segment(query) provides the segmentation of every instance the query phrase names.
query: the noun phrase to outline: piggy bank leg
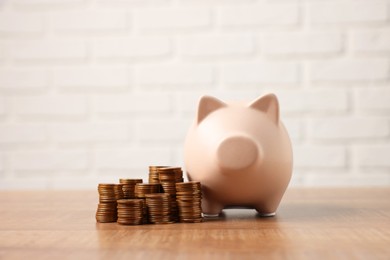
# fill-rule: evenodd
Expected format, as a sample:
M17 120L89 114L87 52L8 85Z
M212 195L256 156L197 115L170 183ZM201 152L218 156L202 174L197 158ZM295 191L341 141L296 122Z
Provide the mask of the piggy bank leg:
M275 207L273 203L272 205L269 203L260 203L256 205L255 204L255 208L258 213L260 217L271 217L276 215L276 210L277 206Z
M202 200L202 211L205 217L218 217L224 207L222 204L216 201L209 199L206 197L205 196Z

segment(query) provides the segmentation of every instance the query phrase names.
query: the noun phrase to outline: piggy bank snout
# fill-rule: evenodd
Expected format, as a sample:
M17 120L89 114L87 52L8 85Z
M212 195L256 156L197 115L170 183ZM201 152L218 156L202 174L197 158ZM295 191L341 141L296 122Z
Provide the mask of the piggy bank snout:
M235 171L244 169L249 167L255 163L259 156L259 148L256 142L252 138L244 136L233 136L224 139L220 144L217 150L217 157L219 165L226 170L230 170Z

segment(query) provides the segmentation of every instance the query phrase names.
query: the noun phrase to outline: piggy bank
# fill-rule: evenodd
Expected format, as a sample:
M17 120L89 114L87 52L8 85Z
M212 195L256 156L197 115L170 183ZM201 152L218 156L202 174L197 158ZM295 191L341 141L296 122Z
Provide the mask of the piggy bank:
M292 149L291 142L285 127L280 119L278 99L274 94L267 94L249 103L226 103L209 96L203 96L200 100L196 117L186 137L184 155L187 176L190 181L201 181L203 196L202 203L202 209L205 216L218 216L225 207L247 207L256 209L261 216L273 216L289 183L292 173Z

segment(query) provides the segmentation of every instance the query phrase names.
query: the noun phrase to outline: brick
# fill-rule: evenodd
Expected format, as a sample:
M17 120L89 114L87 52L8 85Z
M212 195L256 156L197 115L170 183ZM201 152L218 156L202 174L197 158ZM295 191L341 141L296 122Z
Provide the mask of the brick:
M51 13L50 18L50 22L54 30L75 31L87 31L118 30L122 30L126 28L126 13L122 11L85 11L81 12L77 11L78 12L59 12Z
M171 2L168 0L97 0L98 4L99 4L104 7L108 7L106 6L113 7L118 7L118 6L122 7L131 6L129 7L136 6L140 6L145 7L143 6L160 5L165 5Z
M336 24L343 23L370 22L383 22L387 20L388 16L388 7L385 2L379 3L353 3L331 3L317 4L309 5L308 9L311 22L317 24L327 24L332 23Z
M299 20L299 11L297 5L281 4L270 4L268 5L235 5L223 7L219 7L217 10L218 24L225 26L287 26L296 25Z
M182 142L185 138L185 136L193 120L187 120L165 119L156 119L154 120L147 120L139 121L137 127L137 136L139 140L146 143L153 142Z
M389 128L389 124L387 120L378 118L350 117L337 117L333 118L319 119L314 119L310 120L309 124L309 128L311 136L313 139L330 140L344 139L346 140L364 138L371 138L388 137L390 132Z
M73 96L74 97L66 96L40 96L36 97L20 97L11 99L11 109L13 113L20 115L26 115L49 116L75 116L86 115L87 111L87 101L85 97Z
M324 61L312 62L310 65L310 77L312 81L342 81L381 80L385 80L389 78L389 71L390 69L388 59L356 59L344 60Z
M186 85L205 84L209 84L213 83L214 77L214 72L212 67L207 65L160 65L150 66L146 65L144 66L140 66L136 69L136 73L135 77L139 84L144 85Z
M48 60L59 59L63 60L78 59L82 59L86 58L87 53L85 41L81 40L25 40L22 42L15 42L12 46L10 50L10 56L18 60Z
M1 172L4 171L5 167L3 154L1 152L0 154L0 175L1 177Z
M242 55L249 54L254 52L254 41L253 37L247 34L225 34L214 36L215 35L201 36L188 36L184 37L179 40L179 48L182 55L195 57L198 56L219 56L224 57L231 55Z
M11 90L40 90L48 86L48 75L47 71L43 69L27 68L0 68L0 89Z
M85 2L85 0L13 0L13 2L16 6L21 7L37 7L50 6L48 7L56 6L61 7L65 6L70 5L80 4Z
M264 51L268 54L291 55L319 54L332 54L337 53L342 51L343 45L343 39L341 33L272 33L263 35L264 47Z
M172 111L172 99L169 95L155 94L129 94L125 95L109 95L99 96L94 99L94 105L95 109L98 113L107 114L126 114L131 113L138 114L149 113L153 115L163 113L167 113Z
M9 34L10 33L39 33L43 31L44 26L43 19L42 15L36 14L23 13L9 12L0 12L0 34L3 33Z
M207 4L211 6L228 5L239 5L243 3L252 3L256 1L250 0L243 0L239 1L233 0L179 0L178 2L181 4L193 5L196 4L203 5ZM274 0L276 1L278 0Z
M364 167L390 167L390 145L388 144L380 144L376 145L368 145L360 146L356 147L356 160L359 166Z
M164 165L171 162L171 156L170 149L166 148L134 148L132 149L121 149L99 150L95 152L96 156L95 155L96 167L99 169L104 169L102 170L111 169L119 170L124 169L134 169L141 168L145 169L149 165L161 164ZM137 177L147 177L147 174Z
M324 146L302 145L300 146L296 145L293 147L294 157L294 167L301 168L338 168L345 167L347 158L346 155L346 151L345 147L341 146Z
M379 187L384 186L388 187L390 183L390 179L388 174L380 174L382 173L374 174L345 174L345 172L340 172L342 173L336 175L332 175L333 171L328 173L330 174L322 173L321 175L313 173L314 174L309 174L305 176L304 183L305 186L320 187L339 187L343 188L348 187L360 187L375 186Z
M6 52L6 45L4 43L0 43L0 63L2 63L4 58L5 58L6 54L5 56Z
M1 97L0 98L0 116L4 115L6 111L5 108L5 99Z
M206 9L197 8L191 7L193 8L152 8L142 9L135 12L134 16L135 26L144 29L182 29L201 28L210 25L211 21L211 14L210 10Z
M390 51L390 29L381 30L375 29L365 31L356 31L351 34L351 46L352 50L357 51L367 52L384 51Z
M347 111L348 107L348 96L346 91L340 90L302 90L298 91L277 91L274 93L278 96L281 106L281 110L287 112L303 113L322 112L326 113L333 112L340 112Z
M0 127L0 143L23 143L42 142L47 140L47 130L44 125L24 124L2 124Z
M371 88L369 89L357 89L356 92L356 96L357 98L356 103L358 108L366 110L390 110L390 89L388 88L383 89L381 88L377 88L373 89Z
M221 69L221 77L223 82L227 84L239 84L243 83L247 84L270 83L288 84L295 83L299 82L299 67L298 63L292 62L239 62L223 65Z
M169 54L171 50L171 43L169 38L163 37L118 37L116 38L105 38L97 40L92 43L92 47L94 55L99 58L135 58L150 57L163 56Z
M12 153L11 157L10 164L14 170L19 171L49 170L83 170L87 169L88 164L88 160L87 153L83 151L33 151L29 152L18 152Z
M130 71L125 67L74 67L70 68L60 68L54 70L54 80L57 85L63 88L67 88L71 89L75 88L88 89L93 90L97 88L111 89L121 87L128 87L130 83Z
M58 124L49 126L50 135L51 139L60 142L94 142L117 141L126 141L129 139L131 130L129 124L115 123L70 123L66 124Z

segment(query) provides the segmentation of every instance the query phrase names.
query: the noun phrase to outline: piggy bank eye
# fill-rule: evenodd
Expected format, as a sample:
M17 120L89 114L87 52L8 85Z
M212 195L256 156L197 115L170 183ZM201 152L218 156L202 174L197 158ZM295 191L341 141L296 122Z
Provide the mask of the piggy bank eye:
M274 123L278 124L279 120L279 105L277 97L273 94L267 94L257 99L251 103L250 103L249 107L260 111L265 113Z
M227 104L213 97L209 96L204 96L200 99L199 104L198 111L197 122L198 124L205 118L214 111L227 106Z

